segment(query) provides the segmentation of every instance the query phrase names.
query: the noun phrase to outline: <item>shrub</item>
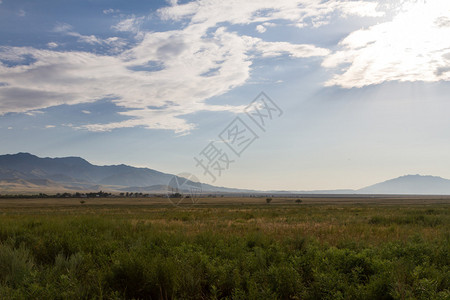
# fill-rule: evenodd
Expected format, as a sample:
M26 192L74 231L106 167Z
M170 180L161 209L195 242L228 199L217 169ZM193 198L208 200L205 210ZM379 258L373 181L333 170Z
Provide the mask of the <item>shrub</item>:
M14 288L19 287L24 284L27 280L31 278L33 273L34 263L30 255L29 251L22 246L18 248L13 248L12 246L4 244L0 244L0 283L5 284Z

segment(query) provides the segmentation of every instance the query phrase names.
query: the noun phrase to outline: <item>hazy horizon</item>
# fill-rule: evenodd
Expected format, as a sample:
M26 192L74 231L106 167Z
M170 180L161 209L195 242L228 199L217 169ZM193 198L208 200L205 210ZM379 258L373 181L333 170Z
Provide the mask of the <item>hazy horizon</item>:
M183 1L50 1L0 0L0 124L1 154L27 152L42 157L79 156L96 165L127 164L173 174L188 172L197 176L202 182L219 186L264 190L299 190L356 189L408 174L431 175L450 179L450 119L447 113L450 109L450 39L450 2L441 0L417 1L355 1L285 0L276 2L263 0L250 2L205 0ZM211 164L215 182L199 165L198 160L213 154L210 144L220 150L214 159L223 167L221 173ZM243 130L247 133L245 137L234 135ZM265 115L259 120L255 111Z

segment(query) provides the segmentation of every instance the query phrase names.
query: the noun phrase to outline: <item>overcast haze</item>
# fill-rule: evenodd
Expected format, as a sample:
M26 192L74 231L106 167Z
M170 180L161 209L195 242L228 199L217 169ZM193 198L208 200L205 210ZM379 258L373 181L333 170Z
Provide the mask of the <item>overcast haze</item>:
M80 156L95 164L125 164L147 167L169 173L191 172L208 184L213 182L193 160L211 142L227 151L232 163L216 179L213 185L264 190L275 189L304 190L349 188L356 189L405 174L424 174L450 178L450 2L446 0L388 1L289 0L233 1L214 0L182 1L42 1L0 0L0 153L29 152L42 157ZM233 156L218 135L238 116L259 136L238 156ZM271 119L263 132L243 111L261 92L265 92L282 111Z

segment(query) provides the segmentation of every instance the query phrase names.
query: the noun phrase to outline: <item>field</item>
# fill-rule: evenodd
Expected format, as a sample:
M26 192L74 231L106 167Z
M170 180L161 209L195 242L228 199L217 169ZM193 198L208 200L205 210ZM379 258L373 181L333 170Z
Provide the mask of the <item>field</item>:
M315 198L303 199L301 205L290 199L276 198L269 204L265 203L265 198L203 198L195 205L183 204L175 208L162 199L86 199L84 203L77 199L0 199L0 299L450 299L450 200L443 198L408 198L374 199Z

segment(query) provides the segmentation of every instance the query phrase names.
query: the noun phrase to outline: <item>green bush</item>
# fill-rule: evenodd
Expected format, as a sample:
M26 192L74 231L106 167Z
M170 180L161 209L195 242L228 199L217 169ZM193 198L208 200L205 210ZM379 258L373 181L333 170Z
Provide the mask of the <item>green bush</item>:
M12 288L16 288L20 287L28 282L33 276L34 263L32 258L28 250L22 246L18 248L14 248L7 244L0 244L0 283L8 286Z

